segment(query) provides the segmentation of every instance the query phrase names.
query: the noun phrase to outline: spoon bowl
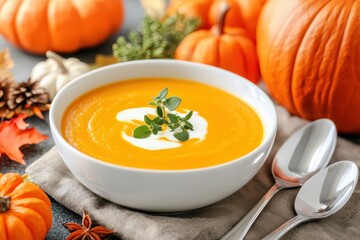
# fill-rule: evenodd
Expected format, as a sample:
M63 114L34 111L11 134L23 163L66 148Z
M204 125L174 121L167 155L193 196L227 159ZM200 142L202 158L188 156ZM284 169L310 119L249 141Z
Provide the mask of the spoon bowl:
M301 223L315 219L319 219L327 217L337 212L347 203L354 191L358 180L358 167L352 161L340 161L322 170L309 179L301 188L295 200L295 208L297 216L285 223L263 239L266 240L273 240L278 239L291 229Z
M321 119L309 124L295 132L281 147L275 155L272 165L272 172L277 184L283 187L297 187L303 185L309 178L327 165L335 149L337 132L334 123L327 119Z
M352 161L342 161L333 164L312 177L300 190L295 201L295 209L298 215L314 219L325 218L335 213L342 208L349 199L355 189L358 178L358 168Z
M283 189L302 186L308 179L328 164L335 149L337 133L335 125L331 120L325 119L321 119L306 125L295 132L279 149L274 158L272 165L272 173L275 180L275 184L242 220L231 229L228 233L223 236L220 240L239 239L243 239L257 217L273 196L279 191Z

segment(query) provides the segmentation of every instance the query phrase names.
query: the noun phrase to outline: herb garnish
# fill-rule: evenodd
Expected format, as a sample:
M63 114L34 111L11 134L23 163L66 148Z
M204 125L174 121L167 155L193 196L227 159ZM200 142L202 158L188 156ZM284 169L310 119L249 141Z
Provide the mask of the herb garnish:
M163 130L161 126L166 125L172 132L178 129L182 129L180 132L176 132L172 135L180 141L185 141L189 139L189 135L188 130L193 130L193 125L189 121L192 116L193 111L191 111L184 117L166 111L166 109L169 111L173 111L177 109L182 101L178 96L174 96L167 98L166 97L168 93L168 88L165 88L155 97L153 102L149 103L151 105L156 107L156 112L157 116L152 119L145 115L144 117L144 121L147 125L142 125L136 128L133 133L133 137L141 139L147 138L152 134L156 135Z

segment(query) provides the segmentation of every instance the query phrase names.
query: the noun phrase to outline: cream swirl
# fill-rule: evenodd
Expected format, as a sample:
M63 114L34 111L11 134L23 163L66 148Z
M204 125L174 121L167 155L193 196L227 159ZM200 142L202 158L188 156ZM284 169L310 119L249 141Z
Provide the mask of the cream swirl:
M126 126L121 134L124 140L128 142L137 147L149 150L159 150L175 148L181 147L183 143L176 139L173 135L174 132L170 131L170 129L165 129L164 131L160 131L157 135L151 135L147 138L142 139L134 138L133 136L126 133ZM138 108L132 108L123 110L119 112L116 117L117 120L124 123L130 123L135 124L134 120L140 121L144 121L144 115L155 115L155 109L148 107L140 107ZM194 112L190 121L192 123L194 131L189 130L189 139L198 139L197 143L202 141L206 138L208 122L197 112ZM187 113L181 113L177 111L172 111L172 113L177 114L183 118Z

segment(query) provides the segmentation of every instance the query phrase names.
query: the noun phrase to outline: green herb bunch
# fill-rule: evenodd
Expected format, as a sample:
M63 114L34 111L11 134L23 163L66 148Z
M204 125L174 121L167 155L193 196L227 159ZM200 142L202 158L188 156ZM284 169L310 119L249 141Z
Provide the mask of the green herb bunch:
M188 130L193 130L193 125L189 121L192 116L193 111L191 111L184 117L166 111L166 109L169 111L173 111L177 109L181 102L181 98L174 96L167 98L166 97L168 93L168 88L165 88L160 92L158 96L153 99L155 100L149 104L155 106L157 115L154 119L150 119L148 116L144 115L144 121L147 125L142 125L136 128L133 133L133 137L138 138L147 138L152 134L157 135L159 131L163 131L162 125L167 126L170 130L174 132L174 137L180 141L185 141L189 139L189 135ZM175 133L177 129L182 130Z
M162 19L155 18L147 16L143 19L140 27L140 31L131 31L128 36L128 41L123 37L119 37L113 47L113 55L120 61L127 61L143 59L160 59L173 58L177 47L184 37L198 28L200 21L196 18L187 18L183 15L178 14L173 16L168 16Z

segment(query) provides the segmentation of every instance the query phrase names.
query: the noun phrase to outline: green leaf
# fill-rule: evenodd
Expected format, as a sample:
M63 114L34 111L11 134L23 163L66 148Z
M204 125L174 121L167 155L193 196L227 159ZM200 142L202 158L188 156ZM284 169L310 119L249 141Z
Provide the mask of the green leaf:
M167 115L169 119L172 123L177 123L178 121L178 117L174 114L168 113Z
M156 123L153 121L152 121L150 126L151 126L152 129L157 127L158 126L157 123Z
M163 99L167 96L168 92L168 88L163 89L159 94L158 97L159 99Z
M174 137L180 141L181 141L183 142L188 140L189 138L189 133L186 131L181 131L183 132L174 133Z
M160 125L163 125L165 121L164 118L160 118L158 122L156 122Z
M193 111L190 111L184 118L184 120L188 120L192 117L193 113Z
M158 116L163 117L164 116L162 108L159 106L158 106L156 110L158 115Z
M158 117L157 116L154 120L155 123L159 125L163 125L165 120L163 119L165 118Z
M152 120L148 117L149 116L144 115L144 122L149 125L151 125Z
M153 106L157 106L158 105L154 102L150 102L149 105Z
M161 105L161 100L157 98L155 98L155 105L157 106Z
M166 99L165 103L165 107L171 111L175 110L180 105L181 101L182 100L178 97L175 96L171 97L167 99Z
M148 126L144 125L142 125L138 127L134 130L133 135L134 138L143 139L149 137L151 134L151 132Z
M158 131L158 130L157 126L156 128L152 129L152 133L155 135L157 135Z
M193 126L190 122L186 121L185 122L185 127L188 129L193 130Z

